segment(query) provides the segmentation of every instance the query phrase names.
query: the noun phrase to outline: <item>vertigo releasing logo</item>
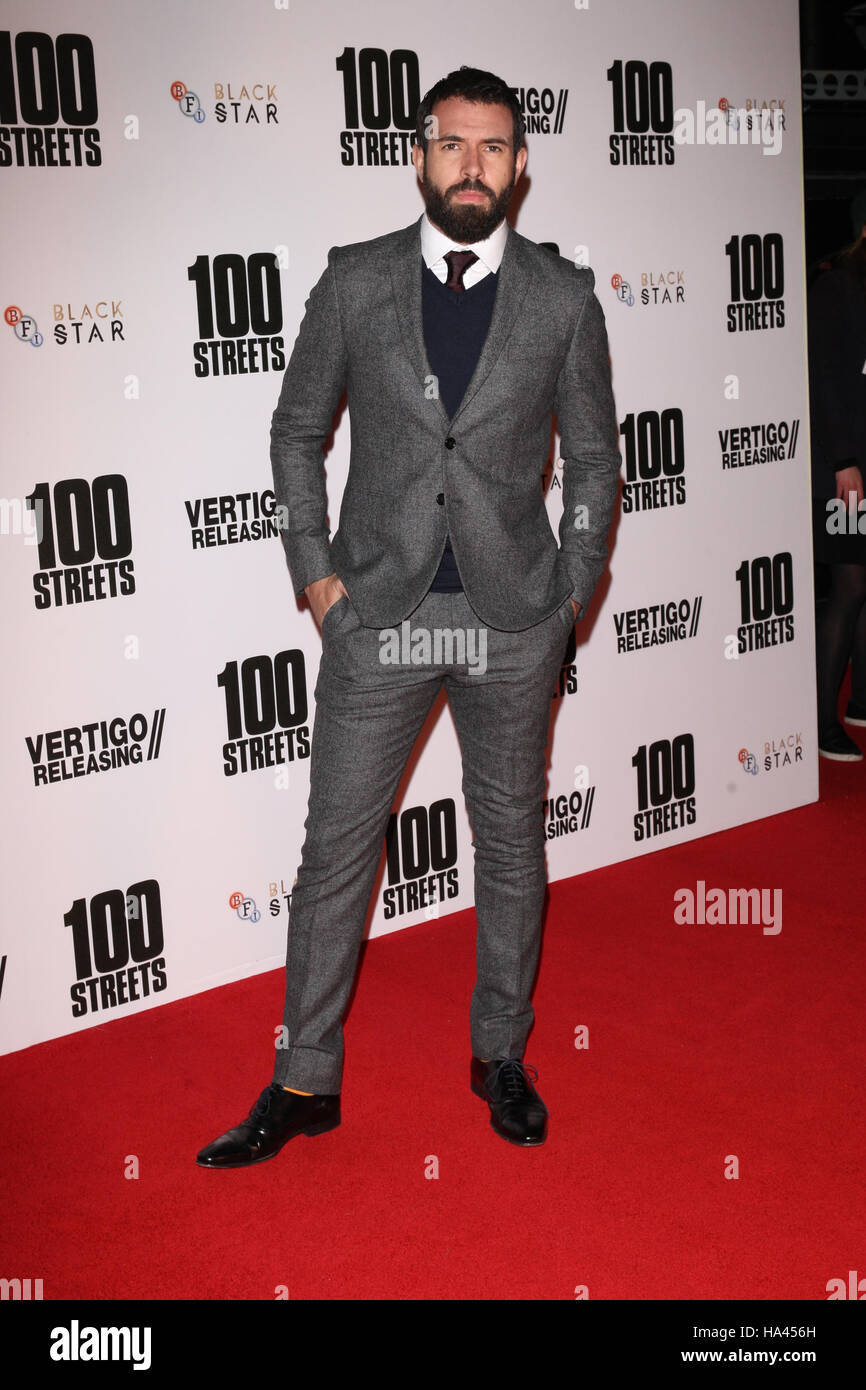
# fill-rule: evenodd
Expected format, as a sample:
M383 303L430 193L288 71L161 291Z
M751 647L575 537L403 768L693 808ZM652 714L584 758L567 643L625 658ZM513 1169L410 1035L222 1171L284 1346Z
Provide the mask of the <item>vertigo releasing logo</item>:
M733 470L778 461L795 459L799 432L799 418L788 421L782 420L719 430L718 435L723 470Z
M514 87L510 89L517 98L523 114L526 134L551 134L558 135L563 133L565 113L568 97L568 89L555 90L548 87Z
M691 599L685 598L614 613L613 618L617 641L617 655L690 639L697 636L703 597L699 595Z
M144 714L136 713L126 720L122 716L24 737L32 765L34 785L41 786L84 777L94 773L142 763L159 758L165 718L165 708L157 708L150 723Z
M96 126L98 107L93 44L87 35L66 33L55 39L43 32L25 31L16 34L13 47L11 32L0 30L0 167L74 167L102 165L100 134Z
M545 839L549 840L589 829L596 788L594 784L588 787L576 788L568 793L551 794L542 804L542 811Z
M250 492L185 500L185 507L190 529L192 550L210 548L279 537L287 519L287 508L277 506L274 491L265 490L260 493Z

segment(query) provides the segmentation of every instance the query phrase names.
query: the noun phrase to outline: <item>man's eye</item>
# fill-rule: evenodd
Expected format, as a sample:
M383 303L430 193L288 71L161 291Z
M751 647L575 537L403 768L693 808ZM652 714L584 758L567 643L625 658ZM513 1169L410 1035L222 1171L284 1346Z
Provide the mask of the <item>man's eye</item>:
M440 147L443 150L449 150L459 148L459 142L441 142ZM490 144L485 147L487 150L497 154L503 152L504 146L497 144Z

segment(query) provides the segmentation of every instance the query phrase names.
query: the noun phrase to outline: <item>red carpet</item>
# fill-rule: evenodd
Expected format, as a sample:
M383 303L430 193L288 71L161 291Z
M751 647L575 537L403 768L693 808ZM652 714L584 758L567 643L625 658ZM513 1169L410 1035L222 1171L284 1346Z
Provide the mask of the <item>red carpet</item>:
M469 1091L468 1007L474 976L473 915L465 913L369 942L348 1024L342 1127L327 1135L293 1140L276 1159L249 1170L211 1173L194 1164L197 1149L243 1117L272 1072L261 1023L282 1016L283 972L274 972L0 1059L5 1088L3 1185L4 1275L43 1279L45 1299L273 1300L284 1285L291 1299L574 1299L578 1285L593 1299L827 1299L827 1280L865 1274L863 1042L865 766L821 764L822 800L816 805L552 886L535 1007L538 1019L526 1053L551 1114L549 1142L537 1151L510 1146L493 1134L486 1106ZM676 925L673 893L700 880L710 887L781 887L783 930L766 936L759 925ZM574 1049L575 1028L588 1027L589 1047ZM128 1155L138 1156L140 1177L124 1178ZM739 1161L739 1178L724 1176L731 1154ZM435 1155L439 1178L424 1177Z

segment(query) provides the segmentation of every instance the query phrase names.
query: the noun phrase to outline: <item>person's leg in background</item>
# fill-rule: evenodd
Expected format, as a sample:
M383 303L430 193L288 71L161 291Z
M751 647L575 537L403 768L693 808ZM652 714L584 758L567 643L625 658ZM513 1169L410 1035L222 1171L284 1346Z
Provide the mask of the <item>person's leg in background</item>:
M861 601L859 615L856 620L851 650L851 689L850 698L845 717L847 722L860 726L866 726L866 566L860 564L861 577Z
M866 697L863 652L866 629L866 620L863 615L866 602L866 566L855 563L834 563L830 565L830 590L828 596L816 609L816 649L819 749L823 756L840 761L860 761L863 755L841 726L838 713L839 692L848 662L852 658L852 698Z

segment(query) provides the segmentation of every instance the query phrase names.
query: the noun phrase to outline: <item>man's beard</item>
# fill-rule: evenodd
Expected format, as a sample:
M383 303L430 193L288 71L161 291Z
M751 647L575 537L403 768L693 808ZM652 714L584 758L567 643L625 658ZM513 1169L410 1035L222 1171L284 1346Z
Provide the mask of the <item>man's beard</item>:
M463 244L483 241L492 233L506 215L515 182L513 177L497 198L489 188L479 181L465 180L461 183L444 191L437 188L428 180L421 182L428 218L453 240ZM487 203L461 203L453 201L455 193L468 191L481 192L491 196Z

